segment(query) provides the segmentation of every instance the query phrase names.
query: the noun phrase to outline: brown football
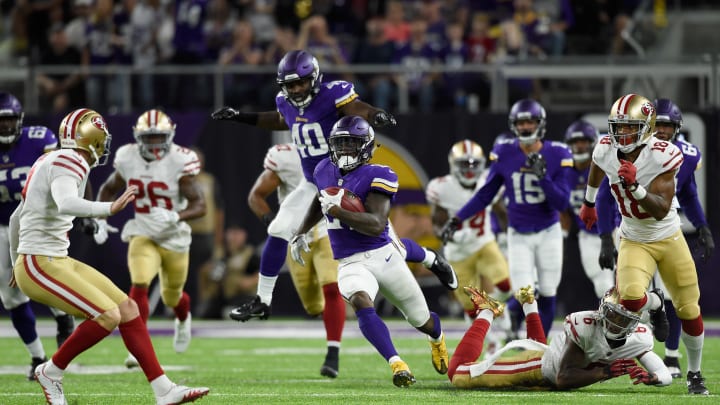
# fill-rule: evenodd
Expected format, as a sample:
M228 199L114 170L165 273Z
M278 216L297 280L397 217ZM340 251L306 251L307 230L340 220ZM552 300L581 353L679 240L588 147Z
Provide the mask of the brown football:
M363 203L360 198L351 191L347 189L344 189L344 193L341 202L341 207L349 211L356 212L364 212L366 211ZM325 192L330 195L336 195L341 188L339 187L329 187L324 189Z

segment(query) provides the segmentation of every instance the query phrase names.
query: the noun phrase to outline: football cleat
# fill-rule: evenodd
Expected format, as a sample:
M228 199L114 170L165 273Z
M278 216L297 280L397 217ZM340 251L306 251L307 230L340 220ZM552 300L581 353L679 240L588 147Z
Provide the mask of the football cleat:
M471 301L472 301L476 311L475 316L483 309L489 309L493 314L493 318L498 318L504 313L505 305L489 296L485 291L478 290L477 288L471 286L467 286L463 288L468 296L469 294Z
M229 315L231 319L238 321L245 322L253 318L264 320L268 319L271 313L271 309L269 305L262 303L258 295L254 299L232 310Z
M431 249L427 249L435 253L435 259L429 269L435 274L440 281L447 289L451 290L455 290L458 286L458 282L456 274L452 267L443 256L436 251Z
M139 367L139 363L136 357L129 353L128 354L128 355L124 362L124 365L129 369Z
M32 357L29 371L27 377L29 381L34 381L36 380L35 373L35 369L41 364L47 361L48 360L46 357L42 358L36 357Z
M687 382L688 394L709 395L709 391L705 385L705 380L700 371L696 372L687 372Z
M439 374L446 374L448 371L449 357L445 341L445 337L444 334L441 334L441 338L439 342L428 341L431 348L432 362L433 366Z
M669 334L669 324L664 307L665 300L663 291L660 289L655 289L650 292L657 295L660 299L661 305L657 310L649 310L648 312L650 316L650 321L653 328L653 334L658 342L665 342Z
M534 288L529 285L527 287L523 287L516 291L514 295L516 299L521 305L526 303L531 305L535 301Z
M156 397L156 403L159 405L172 405L193 402L209 393L209 388L203 387L192 388L185 386L173 384L172 388L168 392L161 396Z
M48 376L44 373L47 362L44 362L35 368L35 379L42 387L48 405L67 405L68 403L64 395L62 377L56 379Z
M665 356L664 363L670 372L673 378L680 378L682 375L678 357L670 356Z
M331 378L336 378L339 373L339 360L338 355L334 352L329 351L326 355L325 360L320 370L320 375Z
M57 330L56 339L57 347L60 348L67 338L73 333L75 325L73 316L68 314L64 314L55 318L57 325Z
M393 373L393 384L398 387L404 388L414 384L417 381L410 371L408 365L404 361L400 360L395 362L390 365Z
M191 341L192 336L191 327L191 315L189 312L185 321L180 321L176 317L174 321L174 326L173 347L176 353L184 353L188 348Z

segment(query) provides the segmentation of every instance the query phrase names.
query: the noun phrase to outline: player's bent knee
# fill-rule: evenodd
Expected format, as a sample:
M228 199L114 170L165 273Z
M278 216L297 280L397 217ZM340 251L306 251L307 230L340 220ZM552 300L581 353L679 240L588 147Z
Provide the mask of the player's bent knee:
M684 320L693 320L699 317L701 313L699 305L695 303L687 304L675 310L679 319Z
M104 328L111 331L115 329L119 325L121 321L121 312L118 306L105 312L93 320Z
M642 299L645 295L646 287L638 283L628 283L623 286L619 286L619 291L620 297L624 300L638 300Z

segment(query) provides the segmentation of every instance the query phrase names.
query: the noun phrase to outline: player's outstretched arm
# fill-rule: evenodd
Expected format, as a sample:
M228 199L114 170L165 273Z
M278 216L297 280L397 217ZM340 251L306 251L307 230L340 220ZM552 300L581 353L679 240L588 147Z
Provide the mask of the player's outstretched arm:
M614 371L604 366L590 368L586 368L585 361L585 355L582 349L574 342L570 339L567 339L557 375L556 380L558 389L567 389L578 388L590 385L596 382L615 377L626 373L622 373L622 367Z
M671 374L667 367L659 356L650 350L637 358L645 369L646 370L635 370L634 376L632 372L630 377L634 379L634 384L643 383L646 385L665 386L670 385L673 379Z
M258 112L242 112L228 106L225 106L215 111L211 114L211 118L215 120L223 120L239 122L265 129L274 130L284 130L288 129L287 125L280 113L276 111Z
M343 106L340 110L343 116L361 116L375 127L380 127L393 126L397 125L397 122L393 115L383 110L359 100L356 100Z
M114 215L121 211L130 203L135 200L135 195L137 194L138 190L137 186L131 186L126 188L124 192L114 201L112 202L110 210L110 215Z

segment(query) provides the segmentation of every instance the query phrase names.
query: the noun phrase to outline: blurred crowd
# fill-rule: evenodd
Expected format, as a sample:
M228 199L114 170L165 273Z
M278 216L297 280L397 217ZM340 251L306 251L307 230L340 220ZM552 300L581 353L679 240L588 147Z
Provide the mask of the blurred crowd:
M409 68L404 76L385 74L326 76L325 81L339 78L352 81L363 98L385 110L397 104L396 86L407 86L413 108L423 111L465 106L469 96L481 106L487 103L489 81L481 74L455 73L421 73L412 68L437 65L453 68L469 64L511 63L569 55L627 53L620 35L640 0L211 0L3 0L0 55L19 64L102 66L117 64L134 67L131 83L125 75L92 75L79 70L73 74L42 75L38 83L43 109L61 112L83 105L91 105L99 111L111 112L126 102L124 88L133 85L131 105L138 110L159 106L171 109L210 108L212 95L209 77L200 77L191 84L178 75L157 76L142 73L158 65L275 65L287 50L306 49L316 56L323 67L348 64L394 64ZM226 105L273 108L277 89L272 76L227 75L225 79ZM519 80L510 87L520 97L538 95L532 80Z

